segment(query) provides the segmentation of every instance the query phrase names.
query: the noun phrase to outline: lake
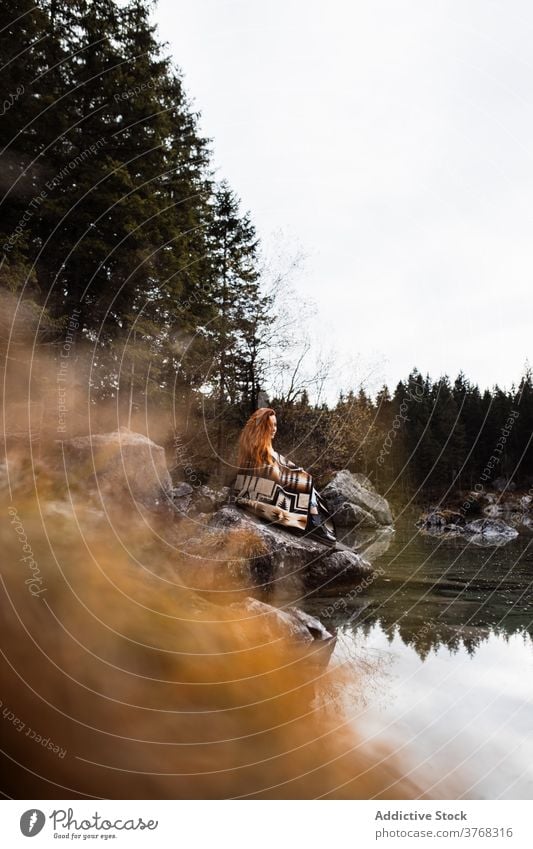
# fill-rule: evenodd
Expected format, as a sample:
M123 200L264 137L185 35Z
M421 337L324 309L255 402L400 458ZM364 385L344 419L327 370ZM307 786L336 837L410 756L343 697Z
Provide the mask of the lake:
M533 797L533 604L531 589L533 577L533 536L522 535L503 546L479 547L462 539L424 536L414 527L418 513L409 512L396 523L396 535L374 539L371 550L360 540L356 547L365 552L380 574L367 588L336 597L315 595L302 605L326 624L337 628L338 639L334 659L359 667L364 685L361 692L344 694L343 701L353 723L371 747L385 742L401 752L407 772L420 788L420 794L436 798L491 798L528 799Z

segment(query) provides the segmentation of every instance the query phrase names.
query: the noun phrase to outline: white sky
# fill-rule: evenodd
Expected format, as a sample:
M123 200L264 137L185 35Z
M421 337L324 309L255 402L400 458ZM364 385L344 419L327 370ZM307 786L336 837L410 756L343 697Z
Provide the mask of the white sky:
M446 371L453 377L461 368L481 386L517 382L531 350L533 247L533 6L525 0L316 0L160 0L155 17L175 59L184 72L187 90L202 114L201 130L213 140L214 162L250 211L259 234L268 244L276 230L307 255L304 270L294 283L319 306L318 338L335 346L341 360L359 356L361 365L357 378L371 372L371 386L385 379L391 387L414 366L437 377Z

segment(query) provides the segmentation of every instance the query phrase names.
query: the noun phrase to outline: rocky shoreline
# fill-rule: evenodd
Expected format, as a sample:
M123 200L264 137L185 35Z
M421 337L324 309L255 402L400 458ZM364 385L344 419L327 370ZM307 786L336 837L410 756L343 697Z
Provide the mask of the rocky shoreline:
M423 512L416 524L421 532L433 536L448 536L463 537L470 542L480 545L502 545L523 534L533 534L533 498L530 494L511 491L509 487L497 488L494 492L484 491L479 493L474 491L457 494L452 503L431 507Z
M183 481L173 484L166 462L164 448L143 435L122 428L116 432L82 437L58 443L61 456L56 458L57 467L63 471L75 491L82 477L84 494L106 515L130 502L136 510L152 515L179 539L180 555L179 577L184 587L221 602L236 590L242 599L233 603L236 614L256 617L267 638L272 634L291 635L294 644L307 649L315 643L321 650L311 653L323 662L330 658L336 636L298 607L275 603L276 599L297 597L318 591L326 595L348 590L373 577L372 559L385 550L394 534L392 513L388 503L365 476L344 470L337 472L321 493L338 527L352 543L331 548L296 531L265 523L231 502L229 489L196 485Z
M184 588L217 604L232 605L237 615L257 618L258 630L268 642L272 635L289 636L296 649L307 651L316 643L315 657L326 662L334 648L335 634L289 601L319 592L321 596L339 596L381 576L382 570L374 568L373 561L385 552L395 534L391 507L364 475L341 470L334 474L321 493L336 524L340 544L332 549L298 532L265 522L232 503L229 487L214 488L185 481L173 482L166 461L164 448L143 435L122 428L114 432L81 437L57 443L54 462L57 473L71 496L84 498L94 522L108 520L115 509L124 514L129 506L159 527L180 552L176 574ZM415 524L421 535L455 537L475 545L502 546L521 534L533 533L533 497L504 486L491 491L458 493L448 503L428 507ZM61 513L63 501L47 503L46 512Z

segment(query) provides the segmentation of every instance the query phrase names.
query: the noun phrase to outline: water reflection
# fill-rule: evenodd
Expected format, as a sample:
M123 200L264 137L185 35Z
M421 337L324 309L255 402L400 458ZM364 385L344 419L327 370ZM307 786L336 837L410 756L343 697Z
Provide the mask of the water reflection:
M429 797L443 799L472 798L530 799L533 792L533 742L531 718L533 703L533 603L530 592L533 575L533 537L521 535L504 547L479 548L464 540L424 536L413 526L417 516L408 516L396 525L396 534L372 561L379 573L372 583L335 598L315 596L306 603L309 611L322 616L327 628L338 627L336 661L360 670L364 686L359 692L347 688L342 697L354 725L363 733L367 747L386 745L401 754L411 781ZM371 551L372 539L359 539L359 550Z
M348 531L338 536L342 543L352 548L371 562L384 555L389 549L396 533L395 529L391 527L387 527L377 530Z
M369 559L380 573L370 585L340 596L335 601L318 595L307 601L308 611L324 618L327 626L365 635L377 624L390 642L397 636L423 659L432 651L445 645L452 654L463 647L472 655L491 633L505 638L523 632L530 641L533 637L533 601L531 590L533 575L533 536L521 536L504 546L478 547L463 539L422 535L414 525L414 515L408 515L397 524L396 533L383 532L354 539L351 544Z
M531 766L533 751L531 712L533 701L533 656L530 639L521 634L503 636L490 632L471 655L462 644L452 653L444 643L431 651L425 660L396 633L392 639L377 624L367 632L347 633L343 637L350 646L346 656L375 663L374 686L365 688L366 702L357 701L350 692L346 694L346 703L354 724L360 729L368 743L389 746L400 752L411 780L430 797L443 799L484 798L530 799L533 792L533 777Z

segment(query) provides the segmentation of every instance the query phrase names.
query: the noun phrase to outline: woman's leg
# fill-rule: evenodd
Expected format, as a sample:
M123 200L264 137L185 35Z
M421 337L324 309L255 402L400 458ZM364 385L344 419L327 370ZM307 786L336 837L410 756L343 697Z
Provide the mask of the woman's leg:
M318 518L320 514L316 490L313 488L311 494L307 530L312 536L317 538L325 544L332 546L336 545L336 539L334 534L328 529L324 523L327 519L327 515L323 513L322 519Z

